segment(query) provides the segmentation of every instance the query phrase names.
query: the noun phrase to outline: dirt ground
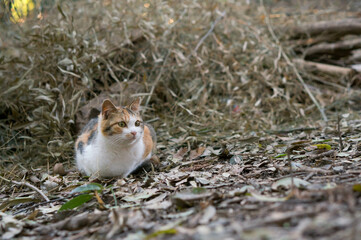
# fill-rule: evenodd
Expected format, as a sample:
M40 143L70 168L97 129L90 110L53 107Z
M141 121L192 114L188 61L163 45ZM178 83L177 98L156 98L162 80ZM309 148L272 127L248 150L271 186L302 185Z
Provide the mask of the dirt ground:
M161 142L159 157L168 159L153 171L139 173L124 179L92 180L80 177L76 171L70 171L64 175L44 173L42 169L32 169L27 178L39 185L48 195L52 204L47 203L34 191L26 187L3 182L1 189L2 208L1 219L2 239L11 239L15 237L30 238L78 239L82 238L105 239L269 239L360 239L361 202L361 154L359 142L361 138L361 120L349 121L343 118L340 130L343 147L341 151L337 126L311 130L296 129L243 138L236 134L215 145L193 149L182 147L175 153L172 146L180 139L170 139ZM65 202L80 195L91 195L90 200L76 209L57 211ZM77 192L74 188L91 182L100 184L101 188L87 188ZM289 167L286 152L288 152L292 163L292 174Z

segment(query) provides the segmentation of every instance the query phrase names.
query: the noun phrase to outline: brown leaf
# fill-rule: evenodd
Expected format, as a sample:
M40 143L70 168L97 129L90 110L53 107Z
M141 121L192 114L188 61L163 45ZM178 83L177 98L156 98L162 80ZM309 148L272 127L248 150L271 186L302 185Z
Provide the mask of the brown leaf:
M196 149L191 151L189 157L190 160L193 160L203 154L206 148L207 147L201 146Z
M177 162L183 160L183 159L185 155L188 151L188 148L184 147L182 148L180 148L177 152L177 153L173 155L173 157L172 161L176 163Z
M64 167L62 163L56 163L54 166L54 172L53 170L54 175L57 175L58 174L62 176L66 174L65 169L64 171Z

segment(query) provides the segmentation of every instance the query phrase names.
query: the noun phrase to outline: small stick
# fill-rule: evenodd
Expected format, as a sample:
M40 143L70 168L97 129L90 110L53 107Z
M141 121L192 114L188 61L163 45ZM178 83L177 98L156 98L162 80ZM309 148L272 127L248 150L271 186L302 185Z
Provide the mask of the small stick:
M291 182L291 194L290 194L291 196L294 192L294 179L292 167L291 161L290 154L292 150L290 149L288 150L287 151L287 157L289 165L290 170Z
M218 22L225 16L226 12L224 11L223 11L220 16L217 17L217 18L212 24L209 30L208 31L200 40L193 51L195 53L196 53L198 49L208 36L211 34L215 27Z
M337 120L337 129L339 137L340 151L340 153L343 149L343 144L341 134L340 127L340 123L341 119L339 114L338 113Z
M334 172L330 170L327 170L319 168L315 168L304 166L300 167L295 168L297 169L292 169L293 172L305 172L316 173L327 174L331 174ZM279 166L275 165L273 166L277 168L277 169L285 172L289 171L289 168Z
M346 76L350 75L354 70L350 68L343 67L327 64L319 63L310 61L306 61L302 59L295 59L294 58L293 63L297 65L298 67L303 68L308 71L319 72L323 72L328 74Z
M300 127L296 128L276 130L265 130L266 133L275 134L283 134L295 132L304 131L311 131L321 129L318 127Z
M309 160L313 160L324 157L329 156L330 156L334 155L335 151L334 150L330 150L326 152L325 152L315 155L309 157Z
M157 77L156 78L150 92L145 104L145 107L147 107L152 96L155 88L158 83L160 80L163 73L164 67L167 61L169 54L169 52L168 52L165 58L162 66Z
M348 34L361 34L361 19L356 18L354 19L349 19L325 21L318 22L310 24L307 24L295 27L292 34L293 37L298 37L301 35L313 36L318 35L328 35L335 34L339 36L344 36Z
M304 180L307 181L312 178L315 174L316 173L312 172L308 174Z
M26 207L17 211L12 214L15 215L16 215L22 212L24 212L30 209L33 209L39 206L49 203L56 202L62 200L66 200L66 198L62 197L54 199L53 199L49 201L45 201L33 204L33 205Z
M1 176L0 177L1 179L7 182L16 184L17 185L22 186L26 186L31 189L35 191L39 194L40 194L40 196L44 198L45 201L50 202L49 198L44 194L41 190L29 183L24 181L25 182L16 182L18 181L9 180ZM50 203L51 207L54 207L52 203Z

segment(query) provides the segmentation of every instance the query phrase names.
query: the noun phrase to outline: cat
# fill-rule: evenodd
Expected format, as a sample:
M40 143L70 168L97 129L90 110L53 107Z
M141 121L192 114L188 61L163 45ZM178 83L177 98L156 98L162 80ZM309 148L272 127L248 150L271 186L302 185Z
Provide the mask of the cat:
M116 107L109 99L105 100L102 104L101 112L98 117L91 120L88 123L83 129L75 144L76 157L76 161L79 171L88 176L103 177L126 177L144 163L151 159L156 147L156 135L154 129L148 124L144 123L140 114L140 98L137 98L130 104L124 107Z

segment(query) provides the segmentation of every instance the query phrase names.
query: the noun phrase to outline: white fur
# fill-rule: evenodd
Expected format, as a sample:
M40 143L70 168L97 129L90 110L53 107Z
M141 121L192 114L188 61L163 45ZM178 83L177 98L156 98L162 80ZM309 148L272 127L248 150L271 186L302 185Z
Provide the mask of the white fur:
M145 145L143 139L144 132L142 128L135 126L136 119L131 116L127 128L123 128L122 134L115 134L111 136L104 136L100 130L101 117L99 117L98 130L94 140L89 145L85 145L82 154L78 151L76 151L76 160L78 169L87 175L92 175L100 177L114 177L116 176L125 177L129 174L144 162L150 158L152 154L149 154L144 160L143 156L145 149ZM135 139L126 136L133 131L137 132Z

